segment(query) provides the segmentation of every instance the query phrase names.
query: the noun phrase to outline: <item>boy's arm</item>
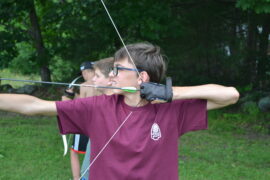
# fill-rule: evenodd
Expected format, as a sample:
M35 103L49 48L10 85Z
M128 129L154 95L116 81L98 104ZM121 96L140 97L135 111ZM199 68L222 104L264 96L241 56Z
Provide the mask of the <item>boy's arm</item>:
M239 98L239 94L237 90L233 87L227 87L219 85L212 84L209 84L205 85L196 86L184 87L172 87L173 91L173 100L180 99L206 99L207 101L207 110L215 109L227 106L231 104L233 104L237 102Z
M0 94L0 110L7 111L9 111L23 114L28 115L44 115L53 116L57 115L57 111L55 102L53 101L48 101L42 100L33 96L26 95L10 94Z

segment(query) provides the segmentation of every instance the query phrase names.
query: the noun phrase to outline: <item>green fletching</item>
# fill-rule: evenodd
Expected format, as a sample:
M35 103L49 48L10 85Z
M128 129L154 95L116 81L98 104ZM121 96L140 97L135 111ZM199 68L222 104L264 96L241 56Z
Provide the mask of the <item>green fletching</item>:
M134 93L138 90L134 87L125 87L121 88L121 89L126 92Z

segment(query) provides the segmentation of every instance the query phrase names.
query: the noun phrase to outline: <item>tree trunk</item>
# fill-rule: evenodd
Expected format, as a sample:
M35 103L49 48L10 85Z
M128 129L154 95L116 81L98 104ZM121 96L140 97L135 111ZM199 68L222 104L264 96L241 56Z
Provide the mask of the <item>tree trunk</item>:
M29 13L30 20L31 24L31 28L30 33L33 39L34 44L37 51L37 61L40 67L40 72L41 80L44 81L51 81L51 74L49 68L48 69L49 56L44 45L41 32L39 23L35 8L34 1L32 1L30 6Z
M255 82L257 74L257 64L256 60L257 46L256 47L257 41L257 37L256 39L257 33L257 29L256 18L254 13L250 13L249 16L248 28L247 37L247 55L245 61L244 67L245 67L244 74L247 79L247 83L251 83L254 89L256 83Z
M262 32L260 35L259 55L258 64L258 74L256 82L258 82L258 86L262 89L267 88L267 86L269 85L269 81L267 84L267 76L266 72L270 70L270 66L268 54L269 38L270 30L270 26L269 22L270 20L270 16L268 15L263 16Z

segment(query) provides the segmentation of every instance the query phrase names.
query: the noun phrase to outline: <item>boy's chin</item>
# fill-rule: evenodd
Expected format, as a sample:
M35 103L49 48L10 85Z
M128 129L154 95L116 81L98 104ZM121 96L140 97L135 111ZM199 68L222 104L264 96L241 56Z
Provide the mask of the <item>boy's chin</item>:
M113 94L119 94L119 95L123 94L123 91L118 89L113 89Z

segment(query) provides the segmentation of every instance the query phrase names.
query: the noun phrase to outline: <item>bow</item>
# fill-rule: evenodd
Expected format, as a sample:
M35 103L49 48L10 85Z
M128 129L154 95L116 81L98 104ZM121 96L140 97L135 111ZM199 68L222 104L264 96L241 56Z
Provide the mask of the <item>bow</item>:
M69 89L73 87L76 81L82 77L81 75L77 77L70 83L70 85L68 87Z
M68 150L68 145L70 141L70 137L71 137L69 134L69 138L68 142L67 139L66 135L62 135L62 137L64 148L64 152L63 156L65 156L67 154ZM79 76L77 77L68 85L68 89L72 88L78 79L79 79L83 76Z

